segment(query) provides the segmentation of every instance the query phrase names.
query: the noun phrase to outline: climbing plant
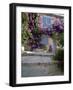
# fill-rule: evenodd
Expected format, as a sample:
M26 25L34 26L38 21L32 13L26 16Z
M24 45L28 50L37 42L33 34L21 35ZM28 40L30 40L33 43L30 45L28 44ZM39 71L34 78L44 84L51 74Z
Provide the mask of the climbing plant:
M28 29L28 15L26 13L22 12L21 16L22 18L21 23L22 21L21 28L21 42L24 47L28 48L27 45L29 37L31 37L31 34Z
M57 46L62 47L64 46L64 28L63 23L59 24L59 21L58 23L57 21L58 25L54 24L56 23L52 24L52 29L51 27L48 31L47 27L46 30L39 30L38 25L38 14L36 13L26 13L22 12L21 18L22 16L22 22L21 20L22 24L21 27L22 27L21 31L22 29L21 36L22 40L21 41L23 46L30 46L31 50L33 50L35 48L39 48L40 47L40 43L39 43L41 39L41 35L44 34L45 34L51 37L52 39L53 37L53 39L56 43Z

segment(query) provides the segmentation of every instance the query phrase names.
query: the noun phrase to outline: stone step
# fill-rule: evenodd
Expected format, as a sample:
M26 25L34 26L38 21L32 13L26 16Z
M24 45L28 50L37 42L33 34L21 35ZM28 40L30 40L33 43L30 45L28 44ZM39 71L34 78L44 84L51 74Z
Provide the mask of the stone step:
M41 52L36 52L24 51L22 54L22 56L30 56L28 55L33 56L53 56L54 54L53 53Z
M50 64L61 63L61 62L53 60L52 61L52 57L48 56L49 57L37 56L25 56L21 57L21 59L22 61L20 62L28 64L33 63L38 63L36 64L41 63L46 63Z

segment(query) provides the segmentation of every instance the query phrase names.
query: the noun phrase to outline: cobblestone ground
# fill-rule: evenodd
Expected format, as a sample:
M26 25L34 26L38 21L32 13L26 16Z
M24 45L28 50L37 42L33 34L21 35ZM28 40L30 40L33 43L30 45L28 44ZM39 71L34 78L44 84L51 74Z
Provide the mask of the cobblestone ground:
M64 74L58 67L57 63L53 63L53 62L50 56L49 57L45 56L46 57L40 56L24 56L22 57L22 61L21 70L22 68L21 72L21 76L24 77L28 77L41 76L52 76L63 75Z

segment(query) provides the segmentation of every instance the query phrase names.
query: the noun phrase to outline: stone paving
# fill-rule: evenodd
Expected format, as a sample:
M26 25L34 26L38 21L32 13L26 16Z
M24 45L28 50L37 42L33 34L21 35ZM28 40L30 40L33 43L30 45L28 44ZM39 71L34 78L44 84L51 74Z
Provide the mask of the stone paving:
M22 56L21 60L22 58L22 61L21 70L22 68L21 72L22 70L21 75L22 77L26 77L39 76L49 76L62 75L65 73L63 71L62 73L60 69L59 69L57 64L59 64L57 62L53 63L55 61L53 61L51 56L50 55L46 56L45 54L45 56L35 55L37 56L33 55L35 56L31 55L25 55L27 56Z

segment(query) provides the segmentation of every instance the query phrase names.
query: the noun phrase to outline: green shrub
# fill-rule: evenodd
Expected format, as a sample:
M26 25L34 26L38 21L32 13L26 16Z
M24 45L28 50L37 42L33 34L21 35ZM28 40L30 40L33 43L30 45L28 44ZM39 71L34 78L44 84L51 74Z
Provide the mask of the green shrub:
M64 50L62 49L58 49L56 52L55 56L54 57L53 56L54 60L62 61L64 58Z
M62 49L58 49L56 52L55 56L52 58L57 61L58 61L58 66L63 72L64 70L64 50Z

